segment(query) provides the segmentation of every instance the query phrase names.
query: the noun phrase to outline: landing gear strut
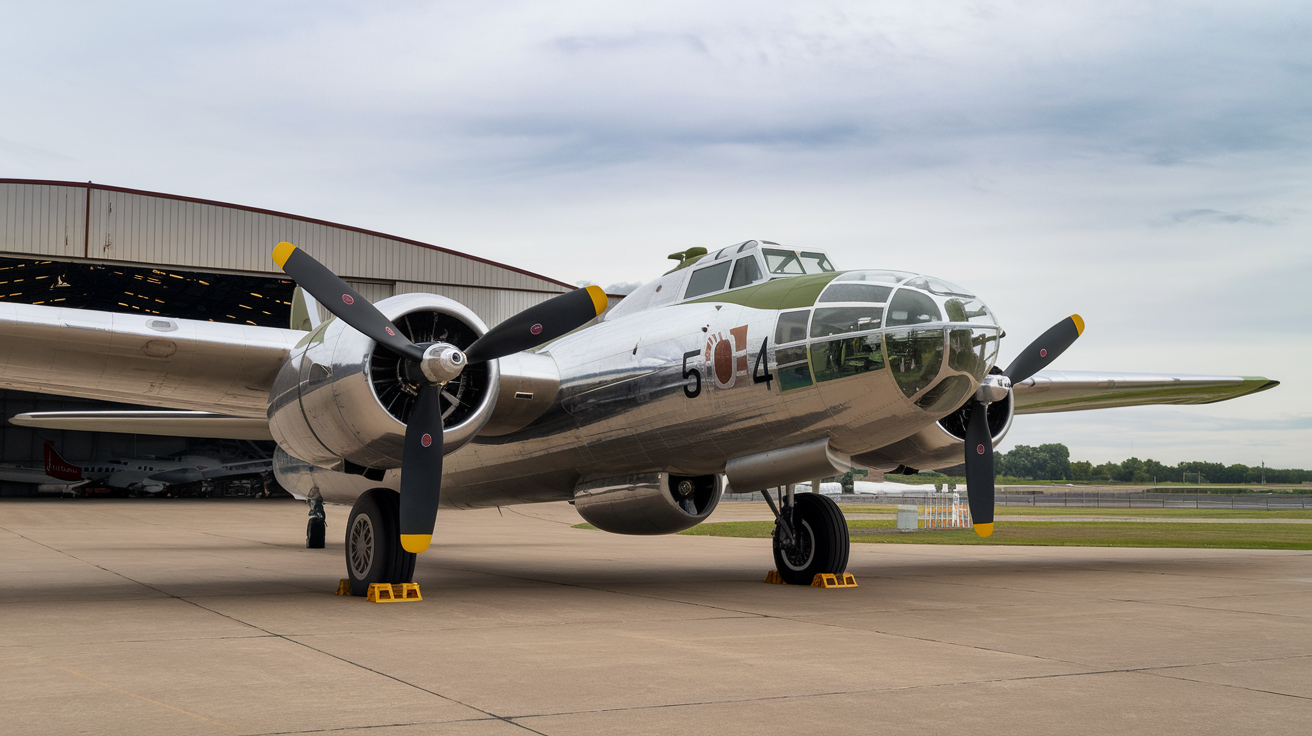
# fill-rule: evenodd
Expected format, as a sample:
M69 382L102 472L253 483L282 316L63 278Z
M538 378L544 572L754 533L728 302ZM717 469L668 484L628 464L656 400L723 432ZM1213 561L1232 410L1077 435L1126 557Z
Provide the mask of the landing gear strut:
M777 508L768 490L762 492L776 518L776 524L773 533L773 550L776 568L784 582L791 585L810 585L817 573L840 575L845 572L850 550L850 541L845 517L832 499L817 493L806 493L794 495L790 486L787 495L781 498L781 506Z
M411 583L417 555L405 551L401 546L399 532L399 493L386 489L374 489L364 493L356 500L347 524L345 549L348 575L353 596L366 596L371 583Z
M322 498L314 497L309 500L309 519L307 523L306 538L306 547L310 549L321 549L325 547L326 527L326 517L323 506Z

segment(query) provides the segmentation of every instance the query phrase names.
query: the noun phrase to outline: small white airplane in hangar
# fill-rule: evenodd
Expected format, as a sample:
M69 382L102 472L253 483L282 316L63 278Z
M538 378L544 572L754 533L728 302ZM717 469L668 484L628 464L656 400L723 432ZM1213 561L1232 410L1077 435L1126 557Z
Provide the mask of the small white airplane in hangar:
M467 307L443 296L405 293L372 305L304 251L282 242L272 252L277 265L337 317L315 325L314 310L298 295L291 320L308 331L0 303L0 335L11 348L0 362L0 387L189 410L106 416L103 427L128 432L276 440L275 470L284 487L311 500L354 504L346 529L347 570L354 594L377 582L407 582L431 539L438 505L470 508L570 500L584 519L602 530L628 534L670 534L699 524L713 512L722 492L764 492L777 518L772 548L778 572L787 583L808 584L817 573L843 573L850 551L846 523L834 501L820 494L766 491L859 468L887 474L966 464L971 513L981 536L992 532L994 448L1016 415L1144 404L1197 404L1231 399L1278 385L1268 378L1044 371L1084 330L1079 316L1065 318L1022 350L1004 371L995 366L1003 331L986 305L969 291L936 278L891 270L837 271L823 252L752 240L709 253L699 247L676 255L677 268L636 290L600 319L608 300L596 286L554 297L490 329ZM306 544L322 547L322 518L310 520ZM31 413L25 423L62 429L68 423ZM82 412L79 428L94 426L96 417Z
M157 495L165 493L173 486L269 473L273 464L271 459L246 459L230 462L199 455L178 455L165 458L145 457L76 463L67 462L55 449L52 442L46 441L43 448L44 468L0 466L0 480L38 485L42 489L61 494L74 493L88 485L100 485L112 490L132 494ZM68 421L87 414L83 412L46 412L38 414L42 421ZM10 420L23 427L29 415L20 414ZM106 411L95 419L105 419Z

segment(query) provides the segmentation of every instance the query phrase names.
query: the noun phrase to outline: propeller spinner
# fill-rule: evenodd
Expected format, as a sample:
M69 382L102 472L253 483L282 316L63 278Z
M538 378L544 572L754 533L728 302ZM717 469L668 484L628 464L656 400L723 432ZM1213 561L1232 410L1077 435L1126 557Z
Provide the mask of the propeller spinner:
M969 413L965 435L965 465L969 506L975 530L981 538L992 535L994 516L995 476L992 437L988 426L987 408L990 403L1001 400L1010 392L1012 385L1027 379L1050 364L1075 342L1084 330L1084 322L1079 315L1072 315L1053 326L1023 350L1001 375L993 374L986 376L969 403Z
M431 542L439 500L443 457L443 427L439 399L441 386L458 377L468 364L492 360L531 348L568 333L601 314L609 303L602 288L593 286L562 294L517 314L488 331L463 351L456 346L438 342L421 347L407 339L383 313L326 267L291 243L281 242L273 250L273 260L294 281L333 314L369 338L398 354L408 363L407 371L420 386L415 406L407 424L402 457L400 501L400 536L403 549L416 554L427 549Z

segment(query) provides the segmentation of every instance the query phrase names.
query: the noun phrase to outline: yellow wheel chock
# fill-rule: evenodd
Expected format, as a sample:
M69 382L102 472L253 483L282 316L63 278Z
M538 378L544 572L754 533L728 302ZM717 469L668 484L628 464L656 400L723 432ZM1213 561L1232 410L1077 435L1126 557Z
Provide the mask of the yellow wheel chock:
M421 601L422 597L419 585L415 583L390 584L382 583L374 583L369 586L366 598L369 602L379 603L415 601ZM336 594L351 596L351 588L349 580L341 579Z
M858 587L854 576L849 573L838 575L821 573L815 575L809 587L816 588L853 588ZM772 570L767 573L765 582L771 584L785 584L781 576L777 570Z

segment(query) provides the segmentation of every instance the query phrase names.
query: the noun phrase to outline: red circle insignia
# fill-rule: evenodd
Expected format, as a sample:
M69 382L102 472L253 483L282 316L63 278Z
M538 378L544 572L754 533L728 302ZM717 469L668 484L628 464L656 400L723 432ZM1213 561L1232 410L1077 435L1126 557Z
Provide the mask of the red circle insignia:
M420 441L422 446L427 447L431 446L432 442L432 438L430 434L426 433L422 435Z
M539 323L535 323L530 329L530 331L533 335L537 335L541 333L544 327Z
M981 455L984 454L985 450L985 446L982 444L978 444L976 449L977 453Z
M1042 357L1046 357L1047 353L1047 349L1041 349L1040 352L1040 356Z
M395 336L395 333L391 327L385 327L385 329L386 333L390 336Z
M345 304L350 305L354 304L354 299L348 294L342 294L342 300Z

